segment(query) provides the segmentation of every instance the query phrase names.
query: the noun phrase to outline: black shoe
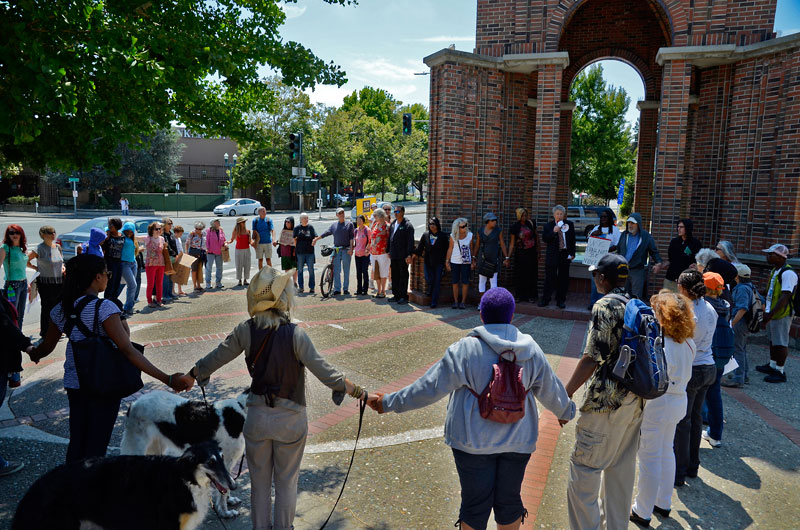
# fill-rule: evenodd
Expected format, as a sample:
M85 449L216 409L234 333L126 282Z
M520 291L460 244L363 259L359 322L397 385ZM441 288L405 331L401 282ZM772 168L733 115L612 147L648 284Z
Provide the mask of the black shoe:
M565 309L566 307L566 306L565 302L561 301L563 302L557 302L557 307L562 308L560 309Z
M669 517L669 515L671 511L670 509L664 509L657 506L653 506L653 512L663 517Z
M675 479L674 483L674 487L677 488L683 487L685 484L685 480L683 479Z
M315 294L315 290L314 288L310 288L309 291L310 294Z
M549 300L545 300L543 299L538 302L538 307L546 307L548 304L549 306Z
M397 301L398 305L405 305L409 303L408 299L402 298Z
M650 526L650 519L646 519L639 516L632 510L629 517L631 521L640 526L646 528Z
M433 309L437 307L437 304L436 303L432 303L431 305L430 303L430 308Z
M686 472L686 478L697 478L698 476L698 470L694 470L692 471L690 470Z
M772 368L770 364L766 363L767 364L756 366L756 370L759 372L770 375L777 373L779 373L776 369Z
M451 306L452 309L458 309L459 307L457 302L454 302Z
M350 295L350 294L349 290L344 290L343 293L345 295Z
M341 295L340 291L334 291L332 294L332 296L337 296Z
M764 378L764 381L770 383L785 383L787 380L785 373L778 372L776 371L775 373L768 375Z

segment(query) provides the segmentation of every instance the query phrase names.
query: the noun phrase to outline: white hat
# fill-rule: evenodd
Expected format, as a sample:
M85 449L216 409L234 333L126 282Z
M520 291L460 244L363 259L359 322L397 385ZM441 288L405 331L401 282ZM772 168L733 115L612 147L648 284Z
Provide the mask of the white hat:
M337 208L336 212L337 216L339 213L344 213L345 210L344 209L340 207L341 208Z
M736 266L738 276L742 278L750 278L751 274L751 270L749 266L746 265L741 263L738 263L734 265Z
M764 253L774 253L784 258L788 258L789 254L789 250L785 245L776 243L766 249L761 250Z
M295 269L292 269L282 274L276 269L269 266L265 266L259 270L257 274L251 279L247 292L248 313L252 316L257 313L262 312L275 307L282 302L280 300L281 295L287 287L294 275ZM289 307L278 307L277 309L288 311Z

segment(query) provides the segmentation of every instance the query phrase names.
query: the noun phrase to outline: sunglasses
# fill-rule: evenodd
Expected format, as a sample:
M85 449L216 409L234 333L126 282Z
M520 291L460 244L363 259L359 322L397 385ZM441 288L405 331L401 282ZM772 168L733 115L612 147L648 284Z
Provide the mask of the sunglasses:
M467 227L467 225L465 224L463 225L459 225L459 228L464 229L468 228Z
M10 236L21 235L20 232L12 230L13 231L9 231L8 234Z

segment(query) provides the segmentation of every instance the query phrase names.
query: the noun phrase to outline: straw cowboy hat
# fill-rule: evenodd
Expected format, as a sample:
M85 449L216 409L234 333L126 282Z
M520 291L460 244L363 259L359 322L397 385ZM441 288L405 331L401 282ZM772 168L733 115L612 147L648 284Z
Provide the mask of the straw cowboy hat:
M264 266L251 280L247 292L248 313L252 316L258 313L274 308L281 303L280 298L281 295L292 280L295 270L292 269L283 273L269 266ZM277 307L278 310L288 311L289 307Z

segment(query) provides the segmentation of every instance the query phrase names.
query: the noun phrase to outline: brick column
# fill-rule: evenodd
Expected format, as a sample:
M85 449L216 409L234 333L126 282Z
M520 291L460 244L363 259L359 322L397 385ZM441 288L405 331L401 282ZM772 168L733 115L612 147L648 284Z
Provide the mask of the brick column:
M655 155L657 142L658 118L660 101L639 101L636 108L640 111L637 167L633 211L638 212L642 215L645 227L649 226L653 201L653 188Z
M558 168L558 177L556 187L556 202L560 203L566 206L571 202L570 170L571 168L571 143L572 121L573 112L576 106L576 102L569 101L560 103L561 112L560 117L559 147Z
M538 72L535 145L534 178L534 202L531 209L539 222L546 220L550 215L551 210L560 198L557 189L559 161L559 141L561 110L560 100L562 76L562 69L560 65L548 64L542 66Z
M680 216L683 183L689 170L686 166L687 137L689 122L690 89L692 73L692 65L686 60L665 61L663 69L663 77L655 170L652 207L652 232L661 253L665 253L674 231L674 223Z

